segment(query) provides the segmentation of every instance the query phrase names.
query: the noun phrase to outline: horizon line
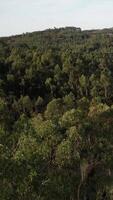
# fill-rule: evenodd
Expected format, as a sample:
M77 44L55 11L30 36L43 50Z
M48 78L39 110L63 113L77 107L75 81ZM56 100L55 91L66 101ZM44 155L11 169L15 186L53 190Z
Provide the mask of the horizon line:
M44 32L48 30L63 29L67 28L71 28L80 29L82 31L99 31L107 29L113 29L113 27L105 27L101 28L103 27L97 28L85 28L87 29L83 28L74 26L61 26L57 27L55 26L53 27L43 28L38 30L34 30L18 33L10 34L2 36L0 36L0 38L14 37L23 35L28 34L34 33L37 32Z

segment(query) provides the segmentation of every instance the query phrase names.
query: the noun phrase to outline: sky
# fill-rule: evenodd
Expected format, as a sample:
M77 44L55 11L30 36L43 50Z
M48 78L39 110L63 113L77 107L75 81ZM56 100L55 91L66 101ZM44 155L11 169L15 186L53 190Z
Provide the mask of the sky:
M55 28L61 27L72 26L79 27L83 29L96 29L109 28L113 27L113 0L0 0L0 36L7 36L12 35L29 32L47 29L57 27Z

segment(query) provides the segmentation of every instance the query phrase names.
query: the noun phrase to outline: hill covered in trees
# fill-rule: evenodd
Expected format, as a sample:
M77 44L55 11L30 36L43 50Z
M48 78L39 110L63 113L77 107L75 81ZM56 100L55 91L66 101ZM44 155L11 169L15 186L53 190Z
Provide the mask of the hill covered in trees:
M96 200L113 200L113 29L83 31L79 28L69 27L57 29L49 29L45 31L30 33L9 37L0 38L0 200Z

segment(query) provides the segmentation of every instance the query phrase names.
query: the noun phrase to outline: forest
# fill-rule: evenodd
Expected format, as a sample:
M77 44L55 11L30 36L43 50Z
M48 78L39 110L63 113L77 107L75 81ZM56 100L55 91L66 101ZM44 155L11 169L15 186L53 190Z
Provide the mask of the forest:
M67 27L63 28L56 28L13 36L0 38L0 200L96 200L113 200L113 29L94 30L84 31L79 28L73 27Z

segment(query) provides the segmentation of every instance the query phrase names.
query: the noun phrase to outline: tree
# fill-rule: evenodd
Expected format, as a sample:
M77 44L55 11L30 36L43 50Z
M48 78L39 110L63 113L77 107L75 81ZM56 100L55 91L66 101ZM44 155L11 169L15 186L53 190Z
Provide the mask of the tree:
M54 99L50 102L48 103L47 108L45 112L45 117L48 119L53 119L51 120L56 119L57 119L62 115L63 109L62 102L60 98L58 99Z
M82 98L84 95L84 91L85 91L85 95L88 96L88 82L87 78L83 75L81 75L81 77L79 78L80 88Z
M35 106L36 110L40 112L42 110L44 103L44 101L42 97L38 96L36 103L35 101Z
M69 108L69 110L75 107L75 98L72 92L71 91L68 95L64 96L63 100L64 102L65 110L68 110Z
M29 96L21 96L18 102L19 112L27 113L31 113L32 111L32 104L31 100Z
M109 94L108 95L108 90L111 84L111 72L109 70L105 69L101 72L100 81L101 82L103 89L104 87L104 94L105 98L107 98Z

